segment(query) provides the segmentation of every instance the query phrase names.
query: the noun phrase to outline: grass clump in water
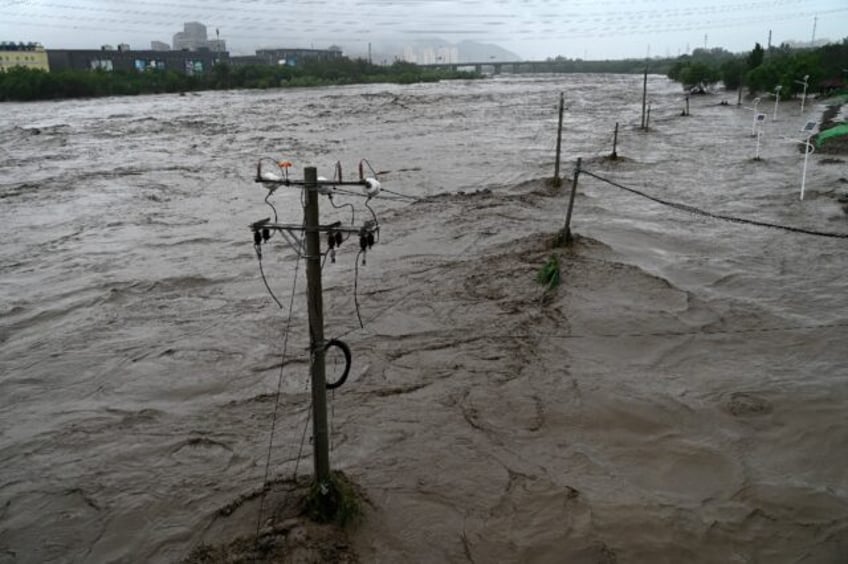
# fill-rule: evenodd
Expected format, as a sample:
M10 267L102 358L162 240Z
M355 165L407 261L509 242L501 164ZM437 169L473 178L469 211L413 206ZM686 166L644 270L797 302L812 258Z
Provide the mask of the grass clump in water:
M546 263L540 270L537 275L537 282L542 285L546 286L546 291L557 287L561 280L560 269L558 260L555 255L551 255Z

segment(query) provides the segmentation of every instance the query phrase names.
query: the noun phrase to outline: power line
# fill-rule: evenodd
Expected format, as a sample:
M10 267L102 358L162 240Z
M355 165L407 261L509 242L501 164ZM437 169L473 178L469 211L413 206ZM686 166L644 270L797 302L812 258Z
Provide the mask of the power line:
M279 407L282 383L284 371L291 325L293 314L293 304L296 291L296 286L300 263L300 256L299 254L296 263L289 303L288 316L285 327L281 363L275 396L270 435L263 480L263 488L258 511L256 533L257 543L261 525L266 491L268 486L268 478L270 470L270 464L274 437ZM282 309L282 307L276 297L270 289L266 281L266 286L274 299ZM261 257L259 260L261 269ZM263 271L263 281L265 280Z
M848 238L848 233L838 233L813 230L742 218L714 213L692 206L662 199L633 188L628 187L581 168L579 172L587 175L615 187L637 195L663 205L694 214L730 222L769 228L823 237L836 238Z
M768 7L782 7L799 2L784 0L776 2L752 2L740 5L726 5L656 10L657 9L621 11L611 15L603 13L550 14L553 18L562 17L562 23L574 27L556 29L561 32L552 36L559 38L577 38L648 34L662 32L739 26L754 23L778 21L844 12L847 8L785 12L781 13L770 12L762 13ZM270 9L259 16L243 15L236 18L226 12L243 13L237 8L230 7L188 5L184 7L150 1L137 4L185 9L203 9L203 13L92 7L58 3L43 3L36 5L86 13L81 16L65 14L37 14L31 11L12 10L9 16L17 17L16 23L54 27L44 23L39 23L25 18L95 21L135 26L134 34L146 30L152 33L163 34L163 29L154 30L148 26L171 26L176 19L208 19L208 9L222 11L229 30L244 30L250 33L228 33L227 37L235 39L281 39L280 35L256 35L257 24L266 27L286 27L294 19L302 25L295 31L287 29L287 37L308 35L313 38L335 40L348 34L356 37L361 30L341 27L329 29L323 20L314 19L311 11L305 14L290 11L284 15L275 15L279 10ZM440 33L455 35L467 33L481 33L489 27L477 13L457 13L451 17L474 19L465 30L439 29ZM379 21L380 17L390 17L383 13L357 9L338 13L342 20L353 18ZM442 23L442 15L420 14L413 29L394 25L393 30L402 33L418 33L431 17L434 23ZM537 34L540 21L521 22L513 32L517 35ZM719 19L703 19L716 14L742 13L754 9L758 11L756 15ZM92 29L103 31L129 31L85 25L62 25L61 28ZM122 18L97 17L88 12L109 13L132 16L133 22ZM251 6L250 15L257 12L255 3L241 2ZM549 26L557 23L555 19L545 19L544 25ZM155 19L136 23L139 17ZM34 6L28 5L7 5L6 9L15 6ZM582 23L596 24L588 28Z

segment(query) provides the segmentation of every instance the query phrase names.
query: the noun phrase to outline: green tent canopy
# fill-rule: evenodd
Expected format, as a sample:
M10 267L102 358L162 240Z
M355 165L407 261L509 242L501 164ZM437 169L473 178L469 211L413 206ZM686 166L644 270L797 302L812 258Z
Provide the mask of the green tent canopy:
M848 135L848 123L843 123L819 133L816 138L816 146L821 147L823 143L829 139Z

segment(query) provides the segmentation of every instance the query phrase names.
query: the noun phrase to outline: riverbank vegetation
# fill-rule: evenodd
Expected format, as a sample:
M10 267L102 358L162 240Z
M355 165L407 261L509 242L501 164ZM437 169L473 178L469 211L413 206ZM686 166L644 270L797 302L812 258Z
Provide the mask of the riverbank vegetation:
M360 59L344 59L322 62L308 62L299 67L262 65L232 66L225 63L217 64L208 74L188 76L171 71L154 70L139 72L69 70L54 72L17 67L0 74L0 101L24 101L183 92L240 88L257 89L288 87L307 87L365 83L401 83L432 82L449 79L467 79L479 77L476 73L427 68L399 61L389 66L377 66Z
M723 82L727 89L734 90L744 86L751 95L774 91L777 86L781 87L781 97L786 98L801 94L804 90L803 77L807 76L807 93L830 94L845 90L848 73L845 69L845 63L848 59L848 37L840 43L833 43L817 48L793 48L786 44L764 50L758 42L750 53L735 54L719 48L709 50L697 49L690 55L678 57L669 70L668 77L679 82L687 89Z

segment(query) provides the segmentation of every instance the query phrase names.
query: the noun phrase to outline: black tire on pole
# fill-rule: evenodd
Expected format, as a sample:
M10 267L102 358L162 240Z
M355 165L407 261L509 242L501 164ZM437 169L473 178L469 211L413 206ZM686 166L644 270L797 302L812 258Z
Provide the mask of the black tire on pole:
M344 384L348 377L351 365L351 352L347 344L340 340L336 339L332 339L327 342L324 348L325 354L332 346L340 349L345 358L345 368L340 378L334 382L326 381L326 389L330 390L338 388Z

